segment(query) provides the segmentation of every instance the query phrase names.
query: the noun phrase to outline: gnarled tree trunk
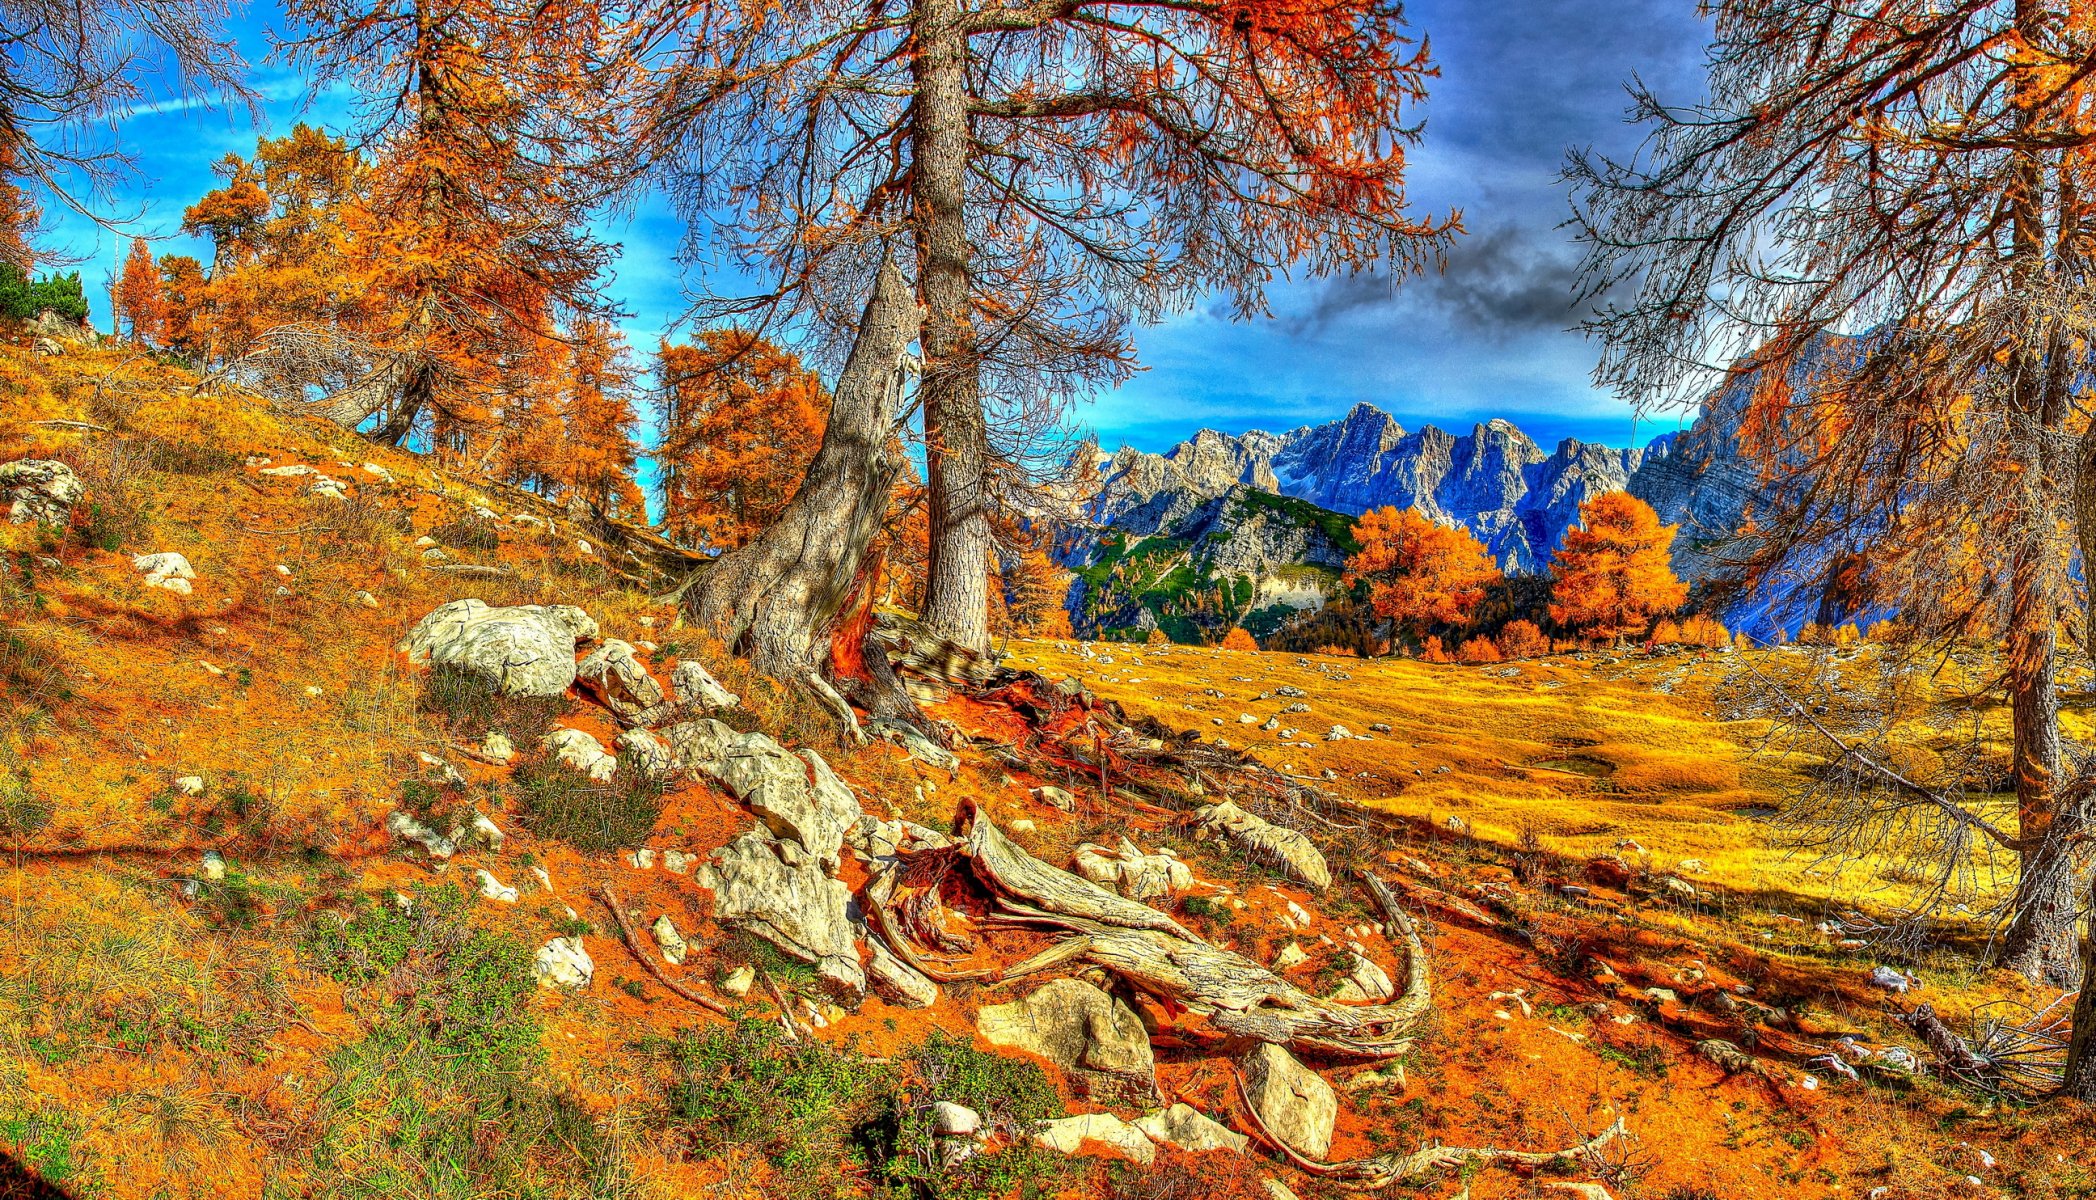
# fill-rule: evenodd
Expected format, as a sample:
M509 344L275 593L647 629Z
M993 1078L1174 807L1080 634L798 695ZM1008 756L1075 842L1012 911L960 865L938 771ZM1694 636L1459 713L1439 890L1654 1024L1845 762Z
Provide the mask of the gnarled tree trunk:
M892 262L883 261L861 319L854 346L834 391L825 435L797 493L774 523L751 543L725 554L685 585L684 610L768 675L799 681L819 665L816 651L831 620L849 594L857 570L880 524L891 488L904 463L890 448L900 389L897 366L918 330L918 311L908 285Z
M985 493L990 453L981 393L979 348L973 317L965 194L972 141L966 73L967 43L958 0L919 0L914 28L915 56L913 211L920 264L919 284L925 306L923 383L930 554L923 621L931 631L979 655L989 647L986 577L991 539Z

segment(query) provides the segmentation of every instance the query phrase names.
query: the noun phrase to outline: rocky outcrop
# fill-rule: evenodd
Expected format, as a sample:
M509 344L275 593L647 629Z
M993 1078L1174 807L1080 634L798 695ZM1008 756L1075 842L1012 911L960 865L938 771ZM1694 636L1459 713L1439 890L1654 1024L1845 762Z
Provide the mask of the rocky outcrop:
M1142 1131L1113 1115L1104 1113L1093 1113L1039 1122L1033 1134L1036 1144L1066 1154L1077 1154L1087 1143L1103 1148L1144 1165L1150 1165L1155 1159L1155 1146Z
M421 619L397 648L415 663L458 668L480 678L500 694L515 696L553 696L566 691L576 680L575 649L579 643L597 638L598 624L581 609L569 605L492 607L477 599L463 599L444 604Z
M0 506L4 506L11 524L35 523L63 527L69 522L72 510L84 495L84 487L70 466L55 460L24 459L0 464Z
M1148 1035L1138 1015L1125 1002L1088 983L1074 979L1056 979L1019 1001L982 1008L977 1017L977 1032L991 1045L1018 1050L1046 1059L1062 1070L1085 1096L1101 1102L1153 1103L1156 1092L1154 1061Z

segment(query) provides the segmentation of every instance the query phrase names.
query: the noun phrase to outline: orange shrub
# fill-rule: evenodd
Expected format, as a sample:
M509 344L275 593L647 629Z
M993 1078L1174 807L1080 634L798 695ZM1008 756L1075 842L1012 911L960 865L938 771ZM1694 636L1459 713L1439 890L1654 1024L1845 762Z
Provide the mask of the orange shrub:
M1145 643L1151 646L1168 645L1171 639L1160 629L1152 629L1145 638Z
M1499 648L1492 640L1482 637L1473 637L1462 642L1457 651L1457 660L1466 664L1489 664L1503 661L1503 656Z
M1221 649L1235 651L1256 651L1260 648L1252 635L1241 627L1232 627L1221 641Z
M1445 649L1441 638L1437 636L1429 636L1423 642L1420 654L1421 661L1432 663L1447 663L1451 660Z
M1499 650L1504 658L1518 659L1539 657L1549 653L1551 648L1549 640L1533 622L1521 618L1508 623L1501 631L1499 638Z
M1706 615L1699 613L1691 616L1681 624L1680 633L1682 642L1689 645L1713 649L1729 645L1732 639L1730 634L1721 623Z

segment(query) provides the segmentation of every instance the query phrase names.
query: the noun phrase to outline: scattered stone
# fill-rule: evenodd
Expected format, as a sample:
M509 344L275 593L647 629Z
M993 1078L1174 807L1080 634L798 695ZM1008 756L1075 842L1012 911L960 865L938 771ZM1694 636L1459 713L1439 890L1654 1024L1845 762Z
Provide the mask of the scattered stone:
M1043 786L1030 789L1032 798L1064 812L1073 812L1076 806L1076 797L1065 789L1053 786Z
M741 698L728 690L700 663L694 660L682 660L671 671L671 687L676 700L682 704L708 710L739 708Z
M1079 875L1109 888L1126 898L1146 902L1179 894L1193 885L1192 870L1175 857L1164 853L1144 855L1131 841L1124 838L1117 850L1085 842L1079 846L1074 854L1074 868Z
M848 915L849 888L827 875L821 862L796 841L779 839L767 828L759 826L715 851L707 870L714 876L715 916L721 923L749 930L801 961L814 963L818 974L857 994L864 992L866 981L853 940L854 930Z
M597 623L581 609L569 605L493 607L471 598L446 603L422 618L398 646L414 662L457 667L480 677L500 694L512 696L553 696L563 692L576 681L575 646L598 635Z
M1273 969L1278 972L1285 971L1308 961L1309 955L1298 943L1291 941L1277 953L1273 962Z
M616 754L631 761L642 774L652 778L659 778L671 774L673 762L669 747L659 736L645 728L635 727L622 732L615 742Z
M172 786L179 794L190 797L202 796L206 787L203 777L192 775L174 778Z
M1099 1102L1156 1103L1154 1060L1147 1032L1135 1011L1118 998L1082 980L1063 978L1048 982L1020 1001L982 1008L977 1017L977 1032L990 1044L1024 1051L1056 1063L1072 1080L1081 1094Z
M568 728L557 728L545 736L541 743L554 753L556 758L597 781L603 781L612 778L616 771L618 761L594 737L584 731Z
M516 757L516 750L510 738L500 731L490 730L477 749L482 756L499 765L507 765Z
M979 1153L985 1134L981 1116L972 1109L946 1101L938 1101L933 1106L933 1132L942 1168L949 1170Z
M670 874L683 875L688 874L699 860L697 855L673 849L663 851L662 858L664 867Z
M1247 854L1282 867L1291 877L1321 891L1330 887L1331 872L1322 855L1308 837L1297 831L1274 825L1237 807L1232 801L1225 801L1197 809L1196 818L1203 828L1219 833Z
M160 588L181 594L190 594L192 590L191 580L196 578L193 568L183 555L172 551L138 555L133 558L133 566L145 575L143 582L146 586Z
M263 468L260 473L268 476L286 478L321 474L316 468L305 464L287 464L287 465Z
M1038 1145L1069 1155L1077 1154L1084 1143L1089 1142L1108 1148L1118 1155L1148 1166L1155 1160L1155 1146L1139 1129L1110 1114L1094 1113L1040 1122L1033 1136Z
M669 915L665 913L658 916L652 927L652 933L662 951L664 960L671 965L682 965L688 953L688 944L678 931Z
M1249 1147L1249 1138L1211 1119L1184 1103L1176 1103L1166 1109L1146 1115L1134 1122L1134 1126L1157 1143L1191 1152L1203 1152L1225 1150L1244 1155Z
M871 951L867 972L875 991L889 1001L905 1008L926 1008L938 1002L940 993L937 983L894 955L879 937L864 937Z
M1393 732L1392 726L1387 723L1378 722L1372 723L1369 727L1372 732L1384 734L1388 734Z
M638 870L652 870L657 862L657 853L653 848L645 847L639 847L626 852L625 859L629 866Z
M360 606L375 609L380 607L379 602L375 596L367 590L360 590L355 592L353 597Z
M1325 736L1327 741L1335 741L1350 740L1353 736L1343 725L1333 724L1328 730Z
M494 875L485 869L477 869L475 873L478 884L479 893L483 898L502 903L515 904L518 900L519 894L516 888L502 884Z
M476 812L471 825L472 831L478 840L490 850L499 852L506 840L506 834L484 814Z
M393 483L394 479L390 471L384 466L367 461L361 464L362 471L385 483Z
M537 951L534 957L533 972L540 986L577 991L587 987L593 976L594 964L584 948L581 937L562 937L553 939Z
M1898 994L1905 994L1911 990L1919 990L1921 985L1917 977L1883 965L1873 967L1868 976L1868 982L1875 987Z
M1391 999L1395 992L1395 986L1391 977L1385 970L1362 953L1354 952L1349 972L1331 998L1342 1003L1382 1003Z
M418 759L424 769L435 774L439 781L452 787L463 787L467 784L464 777L453 764L438 756L423 751L418 753Z
M1237 1061L1247 1098L1268 1131L1301 1154L1314 1159L1324 1159L1329 1151L1338 1108L1334 1091L1320 1076L1301 1065L1285 1049L1270 1043L1262 1043Z
M660 723L671 715L670 703L660 685L637 658L631 645L615 638L603 642L575 667L576 680L625 726L646 726Z
M457 852L455 840L428 827L404 810L396 810L387 817L387 828L396 838L422 845L432 858L447 859Z
M1628 863L1614 853L1595 856L1586 863L1583 873L1587 880L1598 885L1620 890L1628 886L1635 873Z
M220 882L224 880L227 870L226 862L221 853L215 850L206 850L201 857L198 877L204 882Z
M70 466L56 460L22 459L0 465L0 504L6 504L9 522L17 524L33 523L62 527L68 524L73 508L84 495L84 487Z
M719 986L722 992L734 998L742 998L748 995L755 983L755 971L752 966L742 965L733 969L724 977Z

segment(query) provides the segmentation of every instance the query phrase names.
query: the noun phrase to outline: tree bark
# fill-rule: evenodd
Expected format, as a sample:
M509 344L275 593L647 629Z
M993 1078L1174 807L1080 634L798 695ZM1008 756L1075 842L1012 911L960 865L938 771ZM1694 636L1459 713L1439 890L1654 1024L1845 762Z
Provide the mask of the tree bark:
M815 647L851 589L856 572L880 524L891 488L904 463L891 449L899 392L897 364L918 331L918 312L900 270L884 259L862 316L853 349L833 393L827 430L800 488L776 522L750 543L723 555L686 585L684 610L769 676L797 682L819 666Z
M2079 993L2073 1010L2071 1032L2062 1085L2064 1094L2088 1103L2096 1103L2096 986L2083 986ZM2081 960L2082 977L2085 981L2096 980L2096 936L2089 936L2084 943ZM2088 900L2091 925L2096 926L2096 878L2092 878ZM2088 932L2096 934L2095 927Z
M957 0L918 0L914 27L913 214L920 263L919 284L924 306L922 397L924 404L930 550L923 621L933 632L980 654L989 648L986 577L991 536L984 502L990 455L981 395L979 351L973 317L964 197L972 143L966 77L967 41Z

